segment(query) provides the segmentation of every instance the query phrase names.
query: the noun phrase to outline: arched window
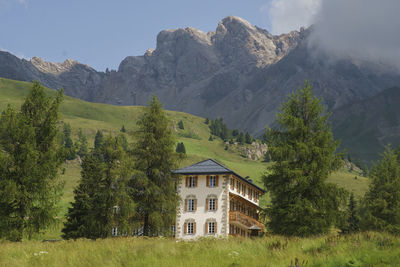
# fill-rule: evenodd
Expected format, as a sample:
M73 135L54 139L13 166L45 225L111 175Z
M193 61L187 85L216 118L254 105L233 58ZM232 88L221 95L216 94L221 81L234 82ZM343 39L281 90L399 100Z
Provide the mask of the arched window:
M209 211L214 211L218 210L218 199L216 195L208 195L206 199L206 210Z
M185 200L185 205L184 210L188 212L195 212L197 209L197 199L195 195L188 195Z

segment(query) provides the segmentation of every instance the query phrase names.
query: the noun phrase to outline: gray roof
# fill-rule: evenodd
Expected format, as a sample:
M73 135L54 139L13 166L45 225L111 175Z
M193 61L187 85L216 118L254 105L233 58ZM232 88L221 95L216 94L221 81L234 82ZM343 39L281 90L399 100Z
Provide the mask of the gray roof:
M232 173L232 171L222 165L211 159L210 159L203 161L177 170L176 169L175 173L182 174L209 174Z
M188 175L193 174L222 174L226 173L226 174L230 173L235 175L245 182L255 187L260 190L260 191L265 192L265 191L250 181L242 177L233 171L224 166L216 161L212 159L208 159L203 161L202 161L192 165L179 169L174 171L174 173L180 174L184 174Z

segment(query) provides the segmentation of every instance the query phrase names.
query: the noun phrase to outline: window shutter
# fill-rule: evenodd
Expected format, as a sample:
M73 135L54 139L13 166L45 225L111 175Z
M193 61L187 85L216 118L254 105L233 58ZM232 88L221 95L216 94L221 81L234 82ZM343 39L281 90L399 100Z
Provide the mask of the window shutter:
M193 225L193 234L196 234L196 222L194 222Z
M187 223L184 223L184 234L187 234Z
M186 187L188 187L189 183L189 177L186 177L185 181L186 179L185 186Z
M215 210L218 210L218 200L216 197L215 202Z
M206 198L206 211L210 210L209 209L209 200L210 199Z
M188 199L185 199L185 204L184 211L187 211L188 209Z
M215 186L218 187L219 176L217 175L216 177Z
M198 176L195 176L195 187L197 187L198 181Z
M198 210L197 209L197 199L194 199L194 211Z
M205 225L205 232L203 233L208 234L208 222L206 222Z
M218 233L217 228L217 222L214 222L214 231L216 235Z
M206 186L209 187L210 185L210 176L206 176Z

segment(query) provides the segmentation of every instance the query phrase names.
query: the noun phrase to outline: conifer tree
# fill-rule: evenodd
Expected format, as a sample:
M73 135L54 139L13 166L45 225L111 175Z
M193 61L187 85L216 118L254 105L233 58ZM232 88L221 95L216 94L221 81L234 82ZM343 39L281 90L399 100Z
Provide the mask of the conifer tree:
M79 129L78 132L78 143L77 145L78 149L77 154L82 158L87 155L88 151L88 142L86 136L83 134L82 129Z
M245 136L244 136L243 132L240 132L240 133L237 138L237 142L240 144L244 144L245 140Z
M64 239L74 239L83 237L92 239L103 238L111 236L113 227L118 227L118 233L130 234L135 226L134 215L134 204L131 197L132 190L129 184L132 173L132 160L127 155L123 148L119 138L110 136L103 139L97 148L96 152L91 153L84 158L82 164L81 180L79 185L74 191L74 201L68 211L67 220L62 231Z
M63 161L62 149L56 139L58 132L57 127L59 106L63 95L62 91L58 92L55 98L47 96L43 88L38 82L34 82L31 90L21 107L21 111L17 112L10 106L1 114L0 121L0 238L4 238L17 241L21 241L23 237L30 237L33 233L37 233L50 225L54 220L57 210L57 203L62 192L63 184L58 178L58 171Z
M208 117L206 117L205 121L205 125L206 123L208 125L210 121Z
M245 141L247 144L251 144L253 140L253 139L249 133L247 131L245 137Z
M213 141L214 140L211 134L208 140L209 141Z
M365 230L386 231L397 234L400 234L400 166L397 154L389 147L387 147L381 159L373 167L370 173L372 180L369 190L366 194L363 203L363 213L362 228Z
M126 129L124 125L123 125L120 131L123 133L127 132L126 131Z
M268 224L271 230L275 233L285 235L308 236L327 232L336 221L340 214L340 210L345 204L346 192L335 185L326 183L329 174L339 166L340 158L335 152L339 142L334 140L328 121L329 114L325 114L319 99L313 96L309 83L307 82L304 89L299 90L289 96L287 102L283 103L281 111L277 116L278 129L269 130L267 136L270 157L276 162L268 168L268 172L263 178L266 187L271 197L271 205L266 209L270 220Z
M176 152L179 153L186 154L186 150L183 142L179 143L178 143L176 148Z
M66 123L64 123L63 126L63 139L62 143L64 147L65 158L69 160L75 159L76 157L75 147L71 137L71 128L70 124Z
M141 172L136 175L132 180L134 191L134 199L137 206L137 211L144 226L144 235L148 236L168 233L172 224L174 223L179 199L175 189L179 180L178 176L174 175L172 171L178 168L178 155L175 151L175 141L171 130L170 123L166 116L161 104L155 96L153 96L147 107L143 116L138 122L139 129L137 133L137 140L133 152L135 156L135 169Z
M181 119L178 123L179 130L180 129L184 130L182 129L184 129L184 125L182 120Z
M95 138L94 144L94 148L96 151L99 147L100 149L100 147L102 143L104 138L102 133L99 129L96 133Z

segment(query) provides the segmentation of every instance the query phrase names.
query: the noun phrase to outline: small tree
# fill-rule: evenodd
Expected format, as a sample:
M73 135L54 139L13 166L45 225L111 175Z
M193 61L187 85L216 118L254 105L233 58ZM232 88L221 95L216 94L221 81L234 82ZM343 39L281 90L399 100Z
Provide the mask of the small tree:
M180 129L184 130L182 129L184 129L184 125L182 120L181 119L178 123L179 130Z
M240 132L239 136L238 134L237 142L240 144L244 144L245 140L245 136L244 136L243 132Z
M232 136L235 137L239 134L239 130L238 129L234 129L232 132Z
M360 229L360 218L358 214L358 212L357 201L356 201L353 193L351 193L349 200L348 207L346 213L345 220L340 228L343 234L344 233L349 234L358 232Z
M398 159L398 155L389 147L387 147L381 159L373 167L370 173L372 180L369 190L366 194L363 203L364 204L362 226L364 230L386 231L397 234L400 234L400 165Z
M209 141L213 141L214 140L211 134L208 140Z
M126 131L125 126L123 125L120 131L123 133L127 132Z
M176 151L177 153L181 153L186 154L186 150L183 142L177 144Z
M73 142L71 136L71 128L70 124L64 122L63 127L62 145L64 148L65 159L70 160L75 159L76 157L76 147Z
M21 241L24 236L31 237L32 233L37 233L49 226L54 220L58 210L56 205L62 193L63 183L58 178L57 174L64 159L62 149L59 145L56 138L58 134L57 125L59 118L59 108L63 95L62 91L58 92L55 98L46 95L44 89L38 82L34 82L31 90L21 107L19 112L14 111L10 106L1 114L0 121L0 238L4 238L17 241Z
M149 236L164 233L168 233L176 218L176 214L179 198L175 190L180 178L172 172L177 169L179 156L175 151L175 140L171 130L170 123L161 104L155 96L153 96L142 117L138 122L139 129L137 133L137 141L134 147L133 153L135 157L135 168L139 171L132 180L134 191L133 195L137 206L137 211L144 228L144 235Z
M205 121L205 125L206 123L208 125L210 121L208 117L206 117Z
M77 145L78 149L77 154L82 158L87 155L88 151L88 142L86 136L83 134L82 129L79 129L78 132L78 141Z
M271 230L275 233L285 235L307 236L326 233L341 215L340 209L346 204L346 195L345 191L332 184L326 183L329 174L339 166L340 158L335 152L339 143L334 140L328 121L328 115L324 111L319 99L313 96L310 86L307 82L305 88L297 91L289 96L287 102L283 103L281 110L277 117L278 128L269 130L267 136L269 148L269 153L275 163L267 168L268 172L263 178L265 185L271 197L271 204L267 210L270 220L268 224Z
M245 137L245 141L247 144L251 144L253 140L253 139L249 133L247 131Z
M96 133L94 143L94 149L96 150L100 148L103 142L103 140L104 138L102 133L99 129Z

